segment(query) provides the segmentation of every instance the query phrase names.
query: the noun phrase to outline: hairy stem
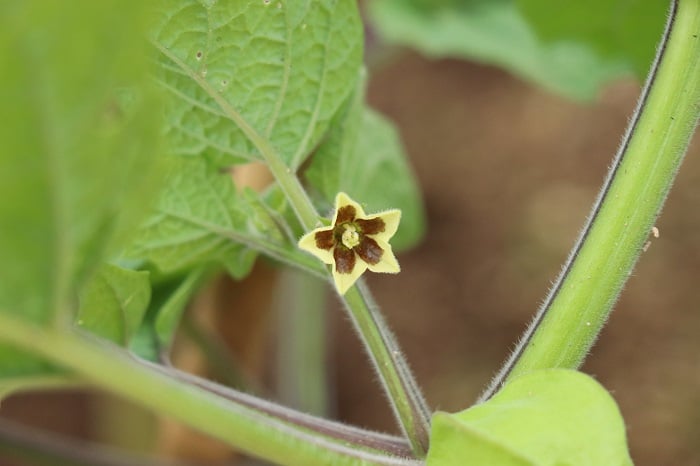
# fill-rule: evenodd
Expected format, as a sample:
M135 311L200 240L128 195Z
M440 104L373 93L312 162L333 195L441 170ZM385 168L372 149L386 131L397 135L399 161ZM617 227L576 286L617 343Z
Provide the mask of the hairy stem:
M252 403L247 405L239 400L244 394L226 397L216 391L227 392L206 381L186 383L197 379L185 375L173 376L174 371L139 362L122 350L90 336L63 329L43 328L27 323L7 312L0 312L0 340L43 357L72 371L93 383L187 424L192 427L263 459L281 464L328 465L418 465L417 461L391 455L375 446L387 444L393 451L401 446L389 437L339 425L326 421L311 422L312 418L272 404L265 410ZM258 400L256 404L262 406L267 403Z
M422 456L426 454L429 441L429 426L430 412L416 383L393 335L387 327L380 312L363 280L359 280L356 285L349 289L344 296L344 301L357 331L362 337L363 342L387 392L393 401L392 406L397 417L401 421L416 454Z
M679 0L672 2L668 23L635 113L590 216L557 281L514 351L490 386L481 397L480 402L490 398L505 381L524 373L545 368L575 368L579 366L597 337L641 253L665 200L686 151L700 114L700 0Z

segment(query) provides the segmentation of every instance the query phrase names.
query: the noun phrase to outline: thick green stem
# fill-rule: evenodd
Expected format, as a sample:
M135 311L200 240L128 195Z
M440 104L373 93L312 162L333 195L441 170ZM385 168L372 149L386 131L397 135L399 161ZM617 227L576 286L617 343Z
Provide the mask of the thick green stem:
M513 353L480 400L488 399L506 381L524 373L545 368L575 368L580 365L597 337L643 249L665 200L697 124L700 111L700 0L680 0L672 2L668 24L635 114L594 208L559 278Z
M225 398L139 363L124 352L101 341L63 329L43 328L27 323L6 312L0 312L0 340L43 357L72 371L89 381L120 395L184 422L188 425L261 458L281 464L328 465L395 465L418 464L414 461L389 456L372 448L320 435L316 432L282 420L280 416L272 416Z

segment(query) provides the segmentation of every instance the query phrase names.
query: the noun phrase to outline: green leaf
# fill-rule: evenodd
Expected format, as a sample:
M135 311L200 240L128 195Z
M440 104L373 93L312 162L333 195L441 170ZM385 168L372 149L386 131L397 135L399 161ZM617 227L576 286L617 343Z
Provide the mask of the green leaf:
M223 173L202 159L178 159L173 160L166 176L166 185L154 207L154 211L137 235L130 255L150 259L162 272L169 273L181 271L208 263L222 263L237 275L243 276L248 272L255 257L244 245L249 238L247 234L247 213L228 173Z
M214 269L204 266L193 269L184 274L158 276L157 272L152 273L152 296L142 324L130 342L129 349L136 354L145 359L155 362L161 362L163 356L169 352L183 314L193 294L198 290L200 285Z
M553 0L516 0L519 9L541 39L546 43L569 41L588 45L600 56L607 60L618 60L629 65L639 79L644 80L648 72L655 53L655 47L661 36L670 0L576 0L564 2Z
M547 369L526 374L508 383L489 401L456 414L436 413L432 420L431 445L427 459L427 466L447 466L469 464L509 466L572 465L580 466L617 465L632 465L627 448L624 422L614 401L608 392L591 377L576 371L560 369Z
M619 56L602 56L587 43L573 40L552 41L540 39L537 34L538 30L529 24L520 11L514 0L445 0L438 2L395 0L384 0L369 3L371 18L382 36L388 41L413 47L432 57L452 57L469 59L501 67L527 80L577 100L587 100L595 97L597 90L605 83L618 76L631 73L632 69L628 61ZM558 14L551 14L547 17L550 22L560 21ZM568 2L558 4L558 10L564 11L570 6Z
M78 326L104 338L108 339L122 345L127 346L141 324L150 300L151 292L151 287L149 279L149 272L125 269L111 264L105 264L94 274L80 293L80 304L77 320Z
M167 182L151 216L138 233L129 255L149 260L165 273L184 271L206 264L222 264L234 278L240 278L248 274L258 252L263 252L276 259L303 264L313 263L312 268L319 268L311 258L299 251L267 210L251 203L251 193L242 194L237 192L229 173L218 169L204 159L175 157L167 175Z
M397 233L392 240L392 244L397 251L415 245L422 237L425 230L425 217L418 184L409 166L399 137L393 125L382 116L365 105L363 89L361 85L342 113L337 116L327 138L315 153L305 175L311 186L318 190L325 200L328 208L338 192L343 191L362 203L369 214L395 207L402 210L401 224Z
M68 295L99 261L123 211L143 203L141 195L150 175L156 140L157 120L142 86L147 78L147 62L141 35L140 2L112 0L98 2L79 0L68 8L60 2L20 1L5 2L0 19L0 98L3 103L0 118L0 224L4 225L0 230L0 306L20 312L36 321L45 321L58 307L67 305ZM133 92L117 91L134 85Z
M148 49L143 39L143 2L136 0L76 0L68 7L63 1L11 0L0 3L0 183L0 312L12 312L38 323L62 319L55 314L74 312L76 291L106 255L115 248L136 220L158 180L153 174L159 131L158 109L148 89L149 69ZM0 350L0 376L45 372L49 366L3 346Z
M178 327L184 311L194 293L198 290L199 286L207 274L208 268L204 267L200 267L191 271L185 276L182 279L162 303L159 307L156 314L154 327L158 342L159 348L170 348L173 342Z
M204 155L219 166L260 158L255 140L260 138L271 142L290 167L297 168L318 143L327 129L330 121L355 84L356 72L361 64L362 28L355 2L336 0L309 1L303 0L224 0L218 1L168 0L160 2L153 34L153 42L160 51L158 81L170 96L167 107L168 133L174 152L185 155Z

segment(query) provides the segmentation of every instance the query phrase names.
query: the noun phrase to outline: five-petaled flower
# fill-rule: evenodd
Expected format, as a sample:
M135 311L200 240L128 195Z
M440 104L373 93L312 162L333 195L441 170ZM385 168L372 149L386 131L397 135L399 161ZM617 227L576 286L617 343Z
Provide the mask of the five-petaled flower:
M318 228L304 235L299 241L299 247L311 253L327 264L333 264L332 273L337 290L343 295L355 282L364 271L368 269L374 272L397 273L401 270L388 242L391 237L396 233L402 212L395 209L367 216L360 205L341 192L336 197L334 218L331 226Z

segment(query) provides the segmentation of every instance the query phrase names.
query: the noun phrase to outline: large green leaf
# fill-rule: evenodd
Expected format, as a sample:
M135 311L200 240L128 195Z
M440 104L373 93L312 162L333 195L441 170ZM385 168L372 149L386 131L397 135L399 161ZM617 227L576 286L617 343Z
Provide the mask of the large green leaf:
M402 218L399 230L392 240L392 245L398 250L412 246L420 240L425 230L425 217L419 189L416 180L407 163L406 156L394 126L378 113L368 108L364 102L364 93L361 86L336 119L327 138L316 152L305 174L308 181L329 202L335 198L336 193L343 191L362 204L369 213L394 208L402 209Z
M60 1L11 0L0 3L0 195L0 311L19 314L38 323L44 323L54 319L57 312L69 313L74 310L76 291L114 244L115 232L122 234L130 229L157 180L153 173L159 129L158 110L148 90L148 49L143 39L143 4L137 0L76 0L68 6ZM43 371L46 366L2 346L0 350L0 376Z
M460 466L465 464L509 466L575 465L580 466L626 466L632 464L627 448L624 422L614 401L607 391L591 377L576 371L560 369L549 369L529 373L511 381L489 401L456 414L436 413L432 419L431 444L427 459L427 466Z
M304 0L224 0L218 1L162 0L158 9L152 40L160 52L158 81L168 92L168 133L175 153L187 155L204 155L220 165L260 158L255 138L270 141L288 166L298 167L325 133L331 119L354 86L361 60L362 30L355 2L343 0L308 1Z
M623 56L601 56L596 49L584 41L568 40L547 40L537 37L538 29L529 24L518 8L514 0L445 0L436 2L416 0L378 0L370 3L371 18L383 37L389 41L413 47L433 57L452 57L469 59L502 67L528 80L575 99L589 99L595 96L600 86L615 77L631 73L634 69ZM559 15L552 13L545 17L552 23L559 21ZM558 2L558 11L568 9L570 2Z
M517 5L540 38L547 43L570 41L588 45L600 56L608 60L619 60L629 65L641 81L645 78L655 53L655 46L661 35L670 0L576 0L564 2L556 0L516 0Z
M126 269L110 264L105 264L94 274L80 293L80 305L77 320L78 326L102 337L123 345L127 346L138 329L142 321L150 300L151 288L148 272Z

